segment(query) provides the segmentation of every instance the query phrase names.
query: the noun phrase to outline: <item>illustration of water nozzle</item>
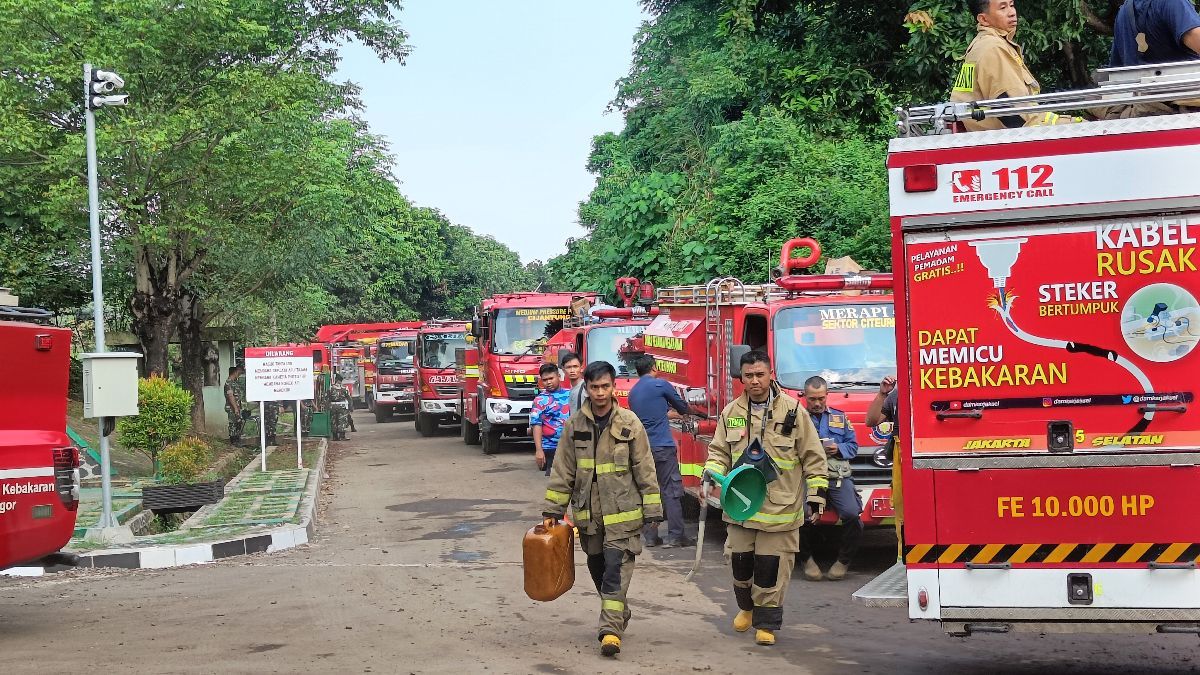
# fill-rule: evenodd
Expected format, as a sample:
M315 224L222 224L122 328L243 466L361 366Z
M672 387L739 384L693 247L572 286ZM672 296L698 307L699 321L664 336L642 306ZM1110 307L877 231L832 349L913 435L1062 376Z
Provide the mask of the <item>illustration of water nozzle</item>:
M1027 238L969 242L976 252L980 260L987 269L996 289L1001 290L1006 288L1008 278L1011 276L1012 266L1016 261L1022 244L1026 242Z

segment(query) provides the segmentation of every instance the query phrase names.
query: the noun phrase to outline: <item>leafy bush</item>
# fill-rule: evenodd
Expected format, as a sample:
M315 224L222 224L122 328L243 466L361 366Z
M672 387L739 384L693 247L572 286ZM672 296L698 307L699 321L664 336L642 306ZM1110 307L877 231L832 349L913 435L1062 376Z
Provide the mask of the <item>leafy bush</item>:
M189 437L170 445L163 450L160 456L160 482L171 485L193 482L199 478L207 469L212 458L212 451L209 445L199 438Z
M136 449L146 454L153 462L156 478L160 472L159 455L167 446L182 439L191 430L191 410L193 402L192 395L171 381L157 377L139 380L138 387L139 415L121 418L117 423L118 441L126 447Z

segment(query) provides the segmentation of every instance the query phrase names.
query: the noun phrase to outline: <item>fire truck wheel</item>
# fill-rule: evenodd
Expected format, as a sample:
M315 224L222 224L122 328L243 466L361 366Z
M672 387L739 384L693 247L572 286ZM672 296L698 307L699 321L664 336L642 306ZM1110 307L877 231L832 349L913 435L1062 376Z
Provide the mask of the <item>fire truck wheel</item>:
M437 425L435 420L432 416L418 412L415 418L415 422L416 428L420 435L427 437L435 435Z
M376 406L374 412L375 418L377 423L382 423L388 421L391 416L391 409L386 407Z
M496 453L500 448L501 438L501 434L500 430L490 429L482 434L482 450L485 455L491 455Z
M468 445L478 445L481 440L480 431L478 425L471 422L465 417L461 417L461 429L464 442Z

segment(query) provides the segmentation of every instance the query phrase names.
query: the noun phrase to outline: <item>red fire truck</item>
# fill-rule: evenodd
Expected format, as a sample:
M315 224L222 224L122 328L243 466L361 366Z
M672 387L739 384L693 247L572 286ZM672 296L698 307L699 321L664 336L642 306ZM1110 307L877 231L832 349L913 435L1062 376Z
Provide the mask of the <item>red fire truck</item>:
M6 305L0 307L0 391L0 569L35 560L59 551L69 541L75 527L79 494L79 452L66 435L66 413L71 335L70 330L32 323L49 317L48 313Z
M954 134L957 121L969 115L980 119L1038 110L1070 111L1097 105L1130 105L1200 95L1200 67L1196 63L1101 71L1102 86L1093 90L966 104L929 106L901 112L901 137L890 142L889 157L894 268L903 280L897 335L900 349L899 448L903 491L904 561L854 594L861 603L906 606L910 618L938 621L948 633L1114 631L1200 633L1200 522L1192 513L1200 484L1200 417L1193 391L1200 368L1200 247L1200 182L1194 173L1200 150L1200 114L1179 115Z
M374 346L376 379L375 390L371 405L377 422L384 422L396 414L415 416L415 394L416 370L414 356L417 332L424 322L404 322L401 328L381 335Z
M674 426L685 490L698 497L702 471L720 411L743 390L735 372L740 355L752 349L769 352L779 385L800 400L805 380L817 374L829 382L829 406L846 411L856 428L861 451L852 465L857 486L863 498L863 524L882 525L893 516L890 498L890 465L883 452L888 430L867 428L864 423L865 412L882 378L896 371L891 274L817 275L796 274L820 259L820 246L810 238L788 241L780 258L784 274L770 285L747 285L734 278L716 279L706 285L659 288L658 299L664 312L646 329L643 340L661 375L673 384L693 409L702 413L696 425L684 431L682 423ZM792 252L807 248L810 255L793 260ZM837 520L831 510L828 521Z
M415 345L416 384L415 389L415 427L422 436L432 436L440 425L459 423L458 403L461 383L455 368L457 350L467 349L466 334L467 322L434 320L425 323L416 333Z
M462 350L459 362L463 382L459 397L462 436L467 444L481 444L485 455L498 451L503 434L525 436L533 399L538 391L537 374L547 342L562 329L565 320L573 316L572 306L590 306L598 298L596 293L511 293L494 295L481 303L470 326L476 344L475 348Z
M645 352L643 332L660 310L652 306L655 290L652 284L639 282L636 278L626 277L617 281L617 292L625 307L599 307L589 310L586 315L567 319L562 330L549 341L545 354L545 362L557 364L562 354L568 352L578 354L585 365L597 361L608 361L617 371L614 392L618 404L627 407L629 392L638 379L632 358Z
M373 409L374 389L376 377L376 343L379 337L387 333L420 326L420 322L384 322L382 323L336 324L322 326L313 340L315 353L322 357L321 370L324 375L329 376L334 372L342 374L344 383L351 395L356 407L365 407Z

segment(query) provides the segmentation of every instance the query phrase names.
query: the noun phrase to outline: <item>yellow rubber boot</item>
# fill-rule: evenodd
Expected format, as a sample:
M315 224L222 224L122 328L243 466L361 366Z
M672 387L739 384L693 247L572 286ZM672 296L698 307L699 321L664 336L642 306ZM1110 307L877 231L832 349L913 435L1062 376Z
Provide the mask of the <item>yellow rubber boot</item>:
M766 629L758 629L756 633L756 643L760 645L774 645L776 640L773 632Z
M602 639L600 651L603 656L610 657L616 656L620 652L621 644L620 638L614 635L604 635Z
M733 625L734 630L738 632L746 632L752 627L752 611L740 610L734 618Z

